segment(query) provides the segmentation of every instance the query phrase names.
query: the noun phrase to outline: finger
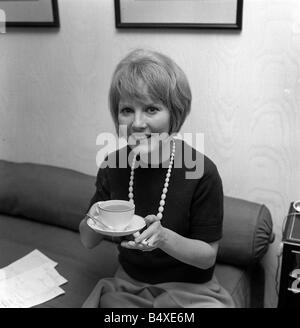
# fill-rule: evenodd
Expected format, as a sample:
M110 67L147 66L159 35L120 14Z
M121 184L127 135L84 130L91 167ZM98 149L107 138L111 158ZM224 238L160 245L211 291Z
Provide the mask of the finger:
M138 243L140 243L142 240L147 239L151 237L155 231L157 227L157 225L155 225L155 222L154 224L150 226L141 234L136 238L135 237L135 242Z
M158 219L157 216L153 215L149 215L144 218L147 225L151 225L150 224L155 222L159 220Z
M157 248L155 247L151 246L153 247L148 246L144 246L143 252L144 251L148 251L148 252L153 250Z
M96 214L95 205L96 204L92 205L88 211L88 214L92 216L94 216Z
M128 242L122 242L121 245L122 246L128 249L134 249L139 250L144 252L149 251L151 251L155 249L157 247L150 247L148 246L146 241L143 243L138 243L138 244L132 241Z
M133 241L129 241L127 242L123 241L122 243L121 241L121 246L128 249L134 249L143 251L148 247L144 245L140 243L141 244L138 244Z
M147 247L148 245L148 240L145 239L141 241L140 244Z
M88 212L91 216L95 216L99 215L99 209L98 204L97 202L93 204L90 208Z
M147 241L148 248L149 247L155 247L156 243L157 243L157 239L156 235L154 235L150 237Z
M151 226L151 227L144 231L141 235L134 239L136 240L133 240L137 243L142 243L142 241L146 240L152 236L154 232L155 228Z
M154 247L150 247L152 248L146 247L148 248L145 248L141 251L145 252L149 252L155 250L153 249L157 249Z
M120 245L123 247L131 249L136 247L136 243L133 241L122 241Z
M138 231L134 233L133 234L133 235L135 238L139 236L140 234L140 232Z

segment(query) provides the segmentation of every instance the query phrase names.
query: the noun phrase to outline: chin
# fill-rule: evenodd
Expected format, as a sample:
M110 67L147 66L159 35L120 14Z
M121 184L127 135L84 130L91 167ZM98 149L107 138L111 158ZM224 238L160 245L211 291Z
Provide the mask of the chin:
M145 154L150 153L156 149L154 148L149 145L139 145L137 146L133 146L131 147L134 153L139 154Z

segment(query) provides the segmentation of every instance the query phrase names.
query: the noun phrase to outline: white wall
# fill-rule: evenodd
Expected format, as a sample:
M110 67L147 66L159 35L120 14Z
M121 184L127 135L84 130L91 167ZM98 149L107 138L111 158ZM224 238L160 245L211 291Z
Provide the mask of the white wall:
M137 47L146 47L164 52L174 58L186 72L191 84L193 95L192 112L181 132L205 132L205 152L216 162L222 176L225 194L265 203L272 212L277 238L264 261L267 267L266 306L271 307L277 304L275 289L276 256L283 218L291 200L300 199L300 36L300 0L258 0L244 1L244 16L243 29L240 34L218 31L168 31L116 30L114 26L114 8L112 0L59 0L61 27L59 31L32 29L8 30L6 34L0 36L0 158L17 161L27 161L67 167L91 174L96 174L97 135L102 131L113 132L114 128L108 113L107 96L111 75L116 64L128 51Z

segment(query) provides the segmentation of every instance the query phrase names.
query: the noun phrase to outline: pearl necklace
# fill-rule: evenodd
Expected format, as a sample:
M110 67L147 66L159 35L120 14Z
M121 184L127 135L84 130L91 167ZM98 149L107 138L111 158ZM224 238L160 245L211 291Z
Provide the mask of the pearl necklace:
M169 182L173 165L175 153L175 142L173 139L173 146L168 169L166 176L164 185L161 196L160 205L158 208L157 218L161 220L163 216L164 207L166 202L166 195L168 191ZM131 167L131 172L129 184L129 192L128 197L129 195L129 201L134 204L133 186L134 184L134 171L136 159L137 154L136 154L133 159Z

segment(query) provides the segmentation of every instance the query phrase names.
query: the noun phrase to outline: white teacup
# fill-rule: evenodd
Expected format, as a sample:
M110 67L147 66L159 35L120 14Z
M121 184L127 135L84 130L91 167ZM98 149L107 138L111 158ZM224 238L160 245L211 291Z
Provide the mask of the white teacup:
M135 209L134 204L128 201L120 200L110 200L108 201L101 201L94 204L96 207L96 216L94 218L108 228L114 230L122 231L128 226L134 215Z

